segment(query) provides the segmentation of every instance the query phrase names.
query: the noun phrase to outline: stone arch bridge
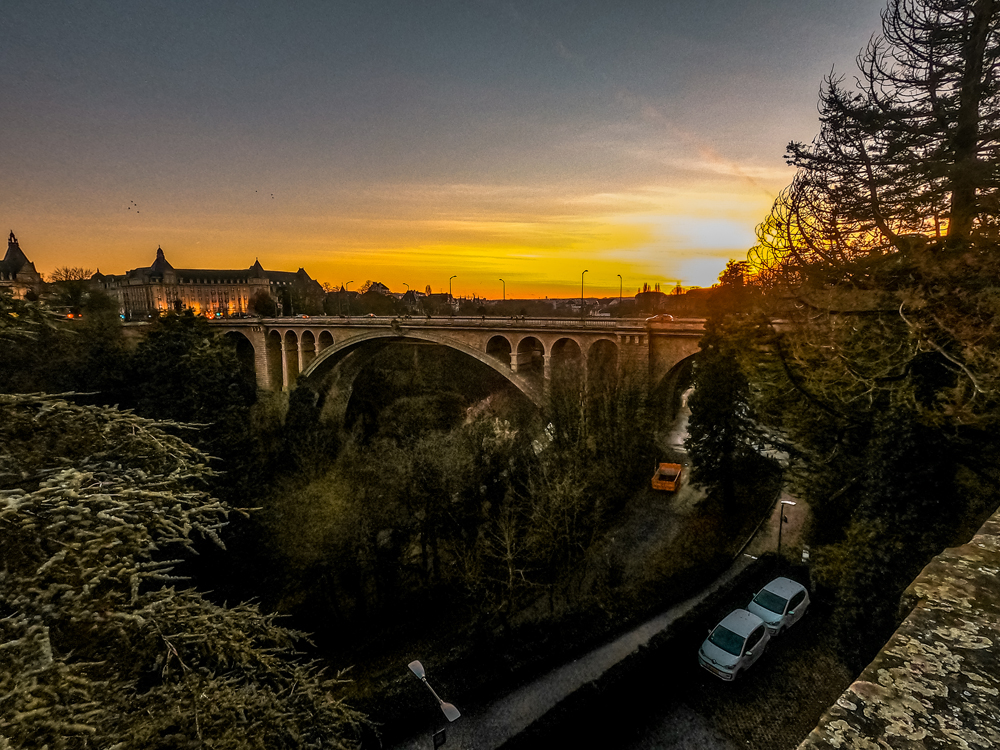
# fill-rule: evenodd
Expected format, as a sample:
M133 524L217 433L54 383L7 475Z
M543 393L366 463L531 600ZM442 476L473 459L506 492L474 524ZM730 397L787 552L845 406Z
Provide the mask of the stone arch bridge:
M538 406L545 409L554 372L572 362L586 381L598 372L632 363L646 379L651 392L671 388L681 365L698 351L698 341L704 329L704 319L675 319L665 315L647 319L450 317L444 318L354 317L313 317L254 319L223 319L210 322L219 332L235 339L243 357L252 360L259 388L267 390L289 390L299 383L319 392L335 387L348 398L355 378L369 359L388 344L438 345L457 350L500 373Z

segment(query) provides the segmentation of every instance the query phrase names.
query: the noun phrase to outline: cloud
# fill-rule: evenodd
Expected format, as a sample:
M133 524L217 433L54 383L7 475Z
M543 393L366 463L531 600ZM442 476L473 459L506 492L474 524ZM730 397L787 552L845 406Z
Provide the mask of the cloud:
M744 164L723 154L701 134L680 125L675 118L670 117L665 107L646 97L627 90L618 90L615 97L625 108L633 111L642 120L657 126L662 131L654 136L648 135L644 138L645 145L633 149L632 153L641 158L652 159L687 172L720 175L737 178L753 189L773 200L781 186L787 183L791 176L788 169ZM690 153L697 154L697 159L691 158Z

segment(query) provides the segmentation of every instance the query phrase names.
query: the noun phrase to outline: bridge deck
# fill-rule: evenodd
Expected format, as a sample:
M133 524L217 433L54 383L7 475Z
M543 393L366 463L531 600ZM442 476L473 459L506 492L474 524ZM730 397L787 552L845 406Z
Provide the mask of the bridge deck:
M297 316L276 318L225 319L212 322L220 323L224 321L231 325L237 320L258 322L270 327L293 325L343 327L383 327L396 321L404 327L417 328L472 328L501 329L506 328L608 331L612 330L634 332L644 331L648 328L673 331L686 330L701 333L704 327L704 318L676 318L670 321L657 320L651 321L643 318L545 318L480 316L472 317L375 316Z

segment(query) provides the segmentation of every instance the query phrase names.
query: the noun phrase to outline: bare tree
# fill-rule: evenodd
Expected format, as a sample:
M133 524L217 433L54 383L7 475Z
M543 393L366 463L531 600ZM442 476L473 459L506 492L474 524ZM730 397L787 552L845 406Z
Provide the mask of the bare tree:
M63 282L88 281L93 277L94 272L88 268L63 266L58 268L53 271L49 280L52 282Z

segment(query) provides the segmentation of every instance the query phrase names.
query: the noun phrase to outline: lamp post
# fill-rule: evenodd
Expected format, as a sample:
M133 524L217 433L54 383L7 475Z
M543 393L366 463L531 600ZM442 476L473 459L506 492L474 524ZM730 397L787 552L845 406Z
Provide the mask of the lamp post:
M460 711L453 705L442 700L427 681L425 671L420 661L416 660L407 665L414 674L427 687L438 702L440 708L449 722L453 722L461 716Z
M449 279L449 301L451 301L452 297L452 279L456 278L458 276L456 275L452 275Z
M348 317L350 317L350 303L349 296L347 296L347 309ZM353 281L350 281L346 283L345 288L345 294L349 294L349 290L348 288L350 283L353 283Z
M503 285L503 294L502 301L505 302L505 282L502 278L500 279L499 279Z
M585 317L584 316L584 276L589 270L584 270L581 275L581 318Z
M617 274L620 280L619 306L618 311L619 316L621 316L622 290L623 286L623 280L621 274Z
M796 506L795 502L787 500L781 500L779 504L779 527L777 549L777 555L780 564L781 549L782 528L787 519L784 514L784 506Z

